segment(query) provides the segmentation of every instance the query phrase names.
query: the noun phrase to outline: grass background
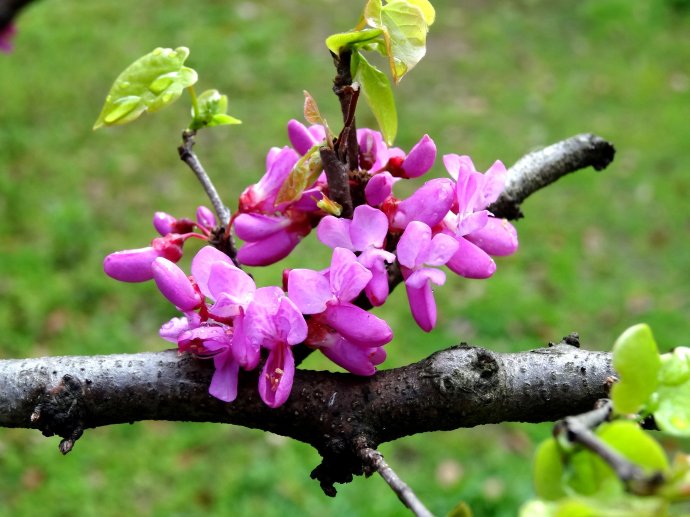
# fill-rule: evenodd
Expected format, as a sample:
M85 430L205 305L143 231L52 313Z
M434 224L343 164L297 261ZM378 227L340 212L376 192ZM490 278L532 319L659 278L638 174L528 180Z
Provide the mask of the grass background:
M386 368L406 364L461 340L503 351L529 349L577 330L588 348L607 349L622 330L641 320L650 323L662 348L689 344L690 282L690 155L690 16L683 3L657 0L439 1L426 59L396 89L401 128L396 144L408 150L424 132L432 135L442 153L470 154L480 170L499 158L509 165L526 152L581 132L594 132L612 141L618 150L615 162L603 173L585 171L569 176L524 203L526 218L517 223L522 247L514 257L500 260L496 277L480 282L452 277L439 293L439 327L428 336L412 325L402 290L381 310L398 336L390 346ZM315 1L167 2L162 0L91 2L45 0L30 7L20 20L15 53L0 56L0 358L130 352L165 348L156 329L174 313L151 284L122 285L102 275L101 260L110 251L146 245L154 235L149 220L156 209L187 217L206 199L175 151L188 114L183 102L125 128L90 130L113 78L132 60L158 46L188 46L192 51L188 63L200 73L199 90L215 87L230 95L230 112L245 124L202 133L196 150L229 201L262 174L265 153L271 145L286 145L285 122L301 115L303 88L312 92L329 120L338 120L337 102L330 92L333 70L323 42L326 35L354 27L362 2ZM87 431L69 456L59 456L56 438L45 439L36 431L0 429L0 515L266 515L408 515L392 493L377 477L342 486L336 499L326 498L308 474L320 459L310 447L279 437L232 426L146 422ZM436 514L444 514L462 499L479 515L511 516L530 495L529 463L535 441L548 435L551 426L508 424L411 437L381 447L389 462ZM312 237L285 264L327 265ZM278 267L255 271L263 286L279 277ZM305 366L319 369L328 365L314 356ZM363 110L359 125L374 125L371 116Z

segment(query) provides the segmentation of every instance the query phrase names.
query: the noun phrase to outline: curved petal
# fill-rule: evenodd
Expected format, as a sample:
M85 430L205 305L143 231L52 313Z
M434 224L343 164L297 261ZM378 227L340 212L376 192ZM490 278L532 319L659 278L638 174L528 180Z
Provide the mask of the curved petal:
M350 234L355 250L362 251L370 246L381 248L388 231L388 218L382 211L367 205L361 205L355 208L350 229Z
M486 172L484 175L484 181L481 191L482 203L484 208L496 201L500 194L504 188L507 174L507 170L504 164L498 159Z
M326 308L326 302L332 299L333 296L330 287L329 281L319 272L307 269L294 269L290 271L288 278L288 296L303 314L317 314L323 312Z
M458 181L459 177L464 174L466 175L477 171L476 170L470 157L465 155L461 156L456 154L448 154L443 156L443 161L448 173L454 180Z
M445 264L457 251L459 247L459 244L456 239L448 235L441 233L439 233L432 238L423 259L423 263L432 266L440 266Z
M241 270L224 262L217 262L212 266L210 275L208 281L208 287L213 299L219 300L222 294L229 300L234 300L237 305L245 307L251 300L256 290L256 286L253 280L248 274Z
M420 140L410 151L402 164L402 168L408 178L416 178L426 173L433 165L436 158L436 147L434 142L426 133Z
M423 263L424 254L431 242L431 228L426 224L419 221L412 221L406 227L397 245L397 252L398 260L402 266L412 269Z
M232 354L225 353L214 357L214 361L215 371L213 375L209 389L209 394L225 402L231 402L235 400L237 396L237 390L239 367L238 363L234 360Z
M467 278L482 279L491 277L496 269L496 264L490 256L480 248L461 236L458 240L460 245L457 251L446 264L449 269L459 275Z
M384 202L387 198L391 196L394 183L398 181L401 178L395 178L387 171L383 171L372 176L365 187L365 197L368 204L372 206L377 206Z
M280 406L286 401L290 394L293 382L294 374L294 358L290 346L283 345L276 348L270 352L259 378L259 392L262 399L269 407L275 408Z
M406 285L410 286L410 287L419 289L429 282L431 282L437 285L444 285L446 278L445 274L442 270L434 268L422 268L412 273L405 281Z
M456 223L456 228L455 232L457 236L461 237L478 230L487 224L489 217L489 213L486 209L481 211L469 213L462 213L457 216Z
M288 227L291 223L289 218L282 216L271 216L262 214L250 213L242 213L237 215L234 221L234 227L236 235L241 239L247 241L257 241L268 237Z
M321 318L331 327L336 330L347 340L359 346L368 347L375 347L384 345L392 340L393 332L387 323L382 319L350 303L335 303L329 305Z
M308 330L306 321L296 305L287 297L283 295L274 319L277 332L289 345L293 345L301 343L306 339Z
M445 178L436 178L427 182L408 198L400 202L392 220L392 226L399 229L403 229L412 221L420 221L432 227L439 223L449 211L454 201L455 186L452 180Z
M328 215L321 220L317 228L317 237L322 243L332 248L340 247L352 250L355 249L350 238L350 228L352 221L348 219Z
M329 277L330 287L332 294L342 301L348 302L358 296L370 280L372 275L368 269L358 262L357 258L353 252L344 248L335 248L333 255L329 272Z
M233 323L234 333L232 343L232 355L240 366L246 370L252 370L258 365L260 358L260 345L247 338L247 332L245 324L245 315L242 311L235 319Z
M514 226L505 219L498 219L493 217L489 217L486 225L482 228L472 233L465 236L466 239L476 245L487 253L494 256L503 256L510 255L516 251L518 247L518 241L517 232Z
M214 229L217 223L215 216L210 209L202 205L197 208L196 215L196 219L198 224L208 230Z
M237 258L240 263L250 266L264 266L272 264L286 257L294 249L301 239L300 235L295 233L284 231L280 231L264 239L253 242L247 242L238 251Z
M103 265L104 272L110 277L123 282L141 282L153 279L153 274L151 266L153 262L157 257L161 256L160 252L151 247L120 251L110 254L105 257Z
M359 147L359 164L361 169L375 172L385 167L389 159L389 155L387 147L380 132L365 128L361 128L357 130L357 136Z
M304 155L312 147L319 142L314 137L302 123L292 118L287 125L288 137L292 146L300 155Z
M185 273L177 265L159 256L151 265L154 280L158 288L165 297L174 305L183 311L189 311L195 309L201 305L202 299Z
M154 213L153 221L153 225L157 232L162 236L164 236L170 233L173 233L173 227L177 219L173 216L164 212L159 211Z
M336 364L356 375L365 376L371 376L377 371L371 359L372 354L372 350L382 350L381 347L373 349L360 347L348 342L345 338L341 337L331 346L326 348L319 348L325 356Z
M435 327L437 313L436 306L431 286L429 281L423 283L421 287L412 287L406 283L406 289L410 307L413 317L421 329L428 333Z
M159 336L168 341L177 344L179 336L190 328L189 322L186 317L175 317L162 325L159 331Z
M205 246L196 254L192 261L191 268L192 275L202 294L208 298L212 298L210 290L208 286L208 282L212 266L218 262L222 262L232 267L237 269L230 258L224 253L212 246Z

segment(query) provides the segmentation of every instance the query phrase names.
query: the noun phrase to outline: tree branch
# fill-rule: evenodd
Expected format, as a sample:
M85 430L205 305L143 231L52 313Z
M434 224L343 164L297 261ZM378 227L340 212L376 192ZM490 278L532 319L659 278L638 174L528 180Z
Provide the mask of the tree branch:
M537 151L527 154L515 163L509 170L505 187L497 201L490 206L489 210L498 217L510 219L517 219L523 216L519 206L527 197L540 189L549 185L569 173L591 166L598 171L603 170L612 162L615 152L613 145L600 137L592 134L580 134L572 137Z
M410 488L395 472L386 462L379 451L368 447L364 447L359 450L359 455L365 466L365 472L368 477L374 471L378 472L396 494L402 503L412 511L417 517L434 517L431 513L418 498Z
M64 438L60 448L66 452L85 429L144 420L167 420L227 423L269 431L311 444L322 454L323 462L313 473L327 493L335 493L334 482L347 482L364 469L356 444L364 437L369 448L408 435L437 430L447 430L506 421L536 422L552 421L591 409L595 401L608 395L607 378L613 374L610 353L585 351L563 343L552 347L517 353L500 353L465 345L452 347L406 367L379 372L374 377L358 377L350 374L297 370L291 396L284 405L274 410L264 404L257 393L257 372L242 372L237 400L229 405L207 394L213 370L213 364L172 350L155 353L0 360L0 426L40 429L47 436L56 434Z

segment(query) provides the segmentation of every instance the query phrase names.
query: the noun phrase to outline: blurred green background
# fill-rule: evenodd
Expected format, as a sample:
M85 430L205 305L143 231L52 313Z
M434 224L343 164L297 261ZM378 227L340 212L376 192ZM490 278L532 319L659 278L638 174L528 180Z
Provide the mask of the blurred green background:
M522 247L516 256L500 260L497 274L489 281L469 281L452 276L439 292L439 327L427 336L413 325L402 289L382 311L398 336L389 346L386 367L401 366L461 340L503 351L530 349L578 331L585 347L607 349L622 329L641 321L650 323L663 349L688 343L690 303L690 174L690 17L686 2L654 0L510 1L436 1L438 16L429 36L429 54L396 90L401 127L397 145L408 150L424 132L433 136L441 153L470 154L481 171L499 158L509 165L527 152L581 132L594 132L612 141L619 152L606 172L584 171L567 177L524 203L526 218L517 223ZM0 56L0 358L151 351L166 348L156 331L175 312L151 284L121 285L102 274L101 260L110 251L147 245L154 233L149 220L156 209L187 217L206 200L191 174L177 158L176 147L188 115L185 101L127 127L90 131L113 79L131 61L158 46L188 46L192 52L188 63L200 73L199 91L214 87L230 95L230 112L245 124L203 132L196 151L229 201L263 173L264 154L272 145L286 145L286 120L301 117L304 88L314 95L333 126L340 112L330 90L333 68L322 40L329 34L353 27L364 1L197 1L129 0L90 2L45 0L32 5L19 20L15 53ZM281 437L230 426L157 422L89 430L67 457L59 455L57 441L28 430L0 429L0 515L52 515L408 515L393 493L376 477L340 487L336 499L326 498L308 474L320 459L311 448ZM529 464L535 441L549 435L550 425L508 424L407 438L381 447L389 462L435 513L444 514L462 499L479 515L510 516L531 493ZM325 267L328 263L311 236L285 264ZM255 272L261 285L279 281L280 267ZM314 355L304 366L318 369L329 366ZM368 111L362 110L358 125L374 125Z

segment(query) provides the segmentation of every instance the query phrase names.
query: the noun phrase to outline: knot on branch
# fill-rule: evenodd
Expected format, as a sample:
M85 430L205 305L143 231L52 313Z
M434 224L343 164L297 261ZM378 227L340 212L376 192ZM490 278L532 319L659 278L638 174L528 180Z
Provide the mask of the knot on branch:
M489 396L487 388L495 384L499 366L493 354L486 350L469 346L464 344L444 350L433 355L424 371L424 376L430 378L442 395L449 397L455 397L460 394L467 393L482 396L483 393ZM471 353L461 354L452 352L461 349Z
M59 443L59 450L66 455L73 447L76 440L80 438L84 429L83 418L85 412L83 406L84 387L81 381L75 377L68 375L64 375L57 386L47 389L42 395L31 416L31 422L35 424L45 437L57 435L64 439Z
M350 483L355 475L361 475L365 473L365 467L359 453L360 449L369 442L366 438L360 436L348 443L341 439L333 440L329 442L326 450L320 451L322 455L322 461L310 474L311 478L319 481L321 489L328 497L335 497L337 493L335 483L345 484ZM366 471L366 476L371 475L372 471Z

